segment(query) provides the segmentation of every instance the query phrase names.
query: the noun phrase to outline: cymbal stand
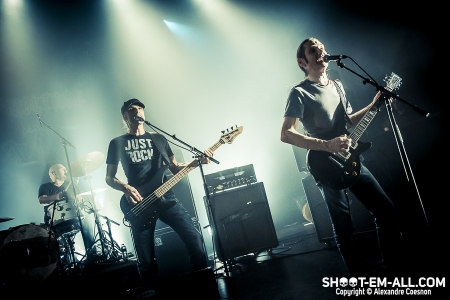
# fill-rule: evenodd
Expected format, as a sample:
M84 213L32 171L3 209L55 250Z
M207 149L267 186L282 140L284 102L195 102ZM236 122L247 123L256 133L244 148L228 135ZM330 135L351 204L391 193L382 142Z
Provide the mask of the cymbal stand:
M108 228L108 232L110 247L110 249L108 249L108 259L112 259L115 260L120 258L120 252L121 254L120 248L116 241L113 239L112 234L111 227L111 223L113 223L118 226L120 226L120 224L112 220L107 217L100 214L97 215L107 220L106 221L106 223ZM105 242L106 244L106 240L105 238Z
M106 247L105 243L105 239L101 224L99 220L99 216L97 207L96 206L96 195L93 189L91 181L91 176L86 172L85 178L86 178L89 185L89 188L91 192L92 198L92 204L93 208L91 209L94 214L94 218L97 229L99 235L99 239L101 246L102 255L105 259L107 256Z

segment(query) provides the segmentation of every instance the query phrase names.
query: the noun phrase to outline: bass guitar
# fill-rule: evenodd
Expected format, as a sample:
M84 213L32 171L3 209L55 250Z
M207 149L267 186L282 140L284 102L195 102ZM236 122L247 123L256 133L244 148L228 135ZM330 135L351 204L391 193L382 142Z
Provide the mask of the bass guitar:
M164 174L168 167L167 165L162 166L157 172L155 176L147 183L137 187L135 187L143 198L141 201L134 205L129 203L124 193L120 200L120 207L125 219L133 226L140 226L150 224L157 221L160 214L164 209L172 207L177 202L167 200L162 196L168 191L186 175L197 167L199 162L196 158L168 180L164 182ZM242 133L243 127L241 126L226 132L224 130L221 139L209 148L214 151L224 144L231 144L238 135Z
M379 110L376 104L371 107L351 132L346 131L345 126L341 126L343 129L334 136L339 136L346 133L352 140L351 144L349 148L349 152L330 153L325 151L309 150L307 152L306 158L308 169L315 180L328 187L334 189L344 189L353 185L359 178L361 169L360 154L369 149L373 145L369 142L361 142L359 140ZM392 91L398 88L401 84L401 79L396 73L392 73L383 80L386 82L386 89Z

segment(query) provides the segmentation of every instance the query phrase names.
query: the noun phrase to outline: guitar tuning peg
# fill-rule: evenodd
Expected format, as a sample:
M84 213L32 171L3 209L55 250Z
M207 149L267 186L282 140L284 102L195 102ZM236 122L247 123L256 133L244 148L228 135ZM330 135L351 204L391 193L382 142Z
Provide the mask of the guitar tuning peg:
M233 126L231 126L231 130L233 130Z
M225 133L224 129L222 132L221 130L222 134L226 134Z

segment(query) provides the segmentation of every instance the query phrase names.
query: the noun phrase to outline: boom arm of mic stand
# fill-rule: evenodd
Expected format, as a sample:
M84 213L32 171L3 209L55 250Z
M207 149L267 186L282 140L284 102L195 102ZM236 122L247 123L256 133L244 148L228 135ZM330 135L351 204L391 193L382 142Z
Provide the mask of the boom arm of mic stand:
M341 68L343 68L349 71L359 77L363 79L363 84L369 83L370 84L374 86L377 90L381 90L383 93L387 94L392 98L396 99L404 103L420 114L428 118L429 114L429 113L418 107L412 104L401 98L397 95L388 90L369 79L364 77L352 70L345 66L340 60L337 61L337 65Z
M52 131L61 138L62 142L64 145L67 144L75 149L77 148L73 145L58 133L52 128L43 121L39 116L38 114L38 119L40 123L45 125L46 127Z
M212 161L217 164L221 163L220 162L213 158L207 155L201 151L191 146L177 138L175 135L171 135L166 132L163 130L155 126L148 122L149 121L144 120L143 122L152 128L156 128L159 132L160 131L169 136L173 139L184 145L189 148L190 148L190 150L195 152L197 153L196 156L210 159Z

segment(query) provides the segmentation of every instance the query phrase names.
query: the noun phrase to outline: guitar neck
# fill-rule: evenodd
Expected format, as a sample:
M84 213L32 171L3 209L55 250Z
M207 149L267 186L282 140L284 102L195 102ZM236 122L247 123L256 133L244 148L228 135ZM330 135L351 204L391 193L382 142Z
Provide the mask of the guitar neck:
M158 188L154 191L154 193L158 198L162 197L165 193L189 173L197 167L199 162L196 160L194 160L191 162L163 184ZM209 148L213 151L217 149L222 145L221 141L219 141Z
M378 108L375 107L375 106L376 101L365 114L354 129L350 134L349 136L352 140L352 144L357 143L357 142L361 137L367 128L378 112Z
M177 183L185 176L190 172L196 168L198 164L198 160L194 160L182 169L158 188L154 191L154 193L158 198L162 197L165 193Z
M352 145L355 145L357 142L361 137L367 128L378 112L379 110L375 104L379 102L377 101L376 101L365 114L354 129L349 136L352 140ZM392 89L388 87L385 88L390 91L392 90Z

